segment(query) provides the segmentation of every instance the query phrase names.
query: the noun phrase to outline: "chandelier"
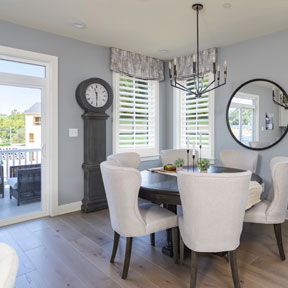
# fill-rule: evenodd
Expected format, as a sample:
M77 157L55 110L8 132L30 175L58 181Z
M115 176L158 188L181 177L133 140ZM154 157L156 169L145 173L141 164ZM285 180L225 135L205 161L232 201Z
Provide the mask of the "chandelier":
M197 19L197 54L193 56L193 74L192 78L194 83L194 88L188 88L183 85L177 81L177 61L174 57L174 64L172 70L172 64L173 63L169 62L169 68L170 86L174 87L184 91L191 95L195 95L196 98L200 98L204 93L207 93L226 84L227 74L227 60L224 61L224 81L220 85L220 66L218 65L216 66L216 59L213 55L213 69L214 79L210 83L206 84L204 80L204 72L200 70L200 63L199 40L199 11L203 9L203 4L193 4L192 9L196 11Z

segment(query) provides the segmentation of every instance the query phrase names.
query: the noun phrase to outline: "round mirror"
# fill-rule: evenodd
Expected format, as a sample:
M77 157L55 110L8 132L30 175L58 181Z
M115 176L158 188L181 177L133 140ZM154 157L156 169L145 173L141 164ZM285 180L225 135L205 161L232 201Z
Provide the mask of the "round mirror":
M238 143L247 148L254 150L263 150L271 147L281 141L287 132L288 116L288 98L287 94L279 85L272 81L263 79L256 79L245 82L233 93L227 106L226 117L227 126L232 136Z

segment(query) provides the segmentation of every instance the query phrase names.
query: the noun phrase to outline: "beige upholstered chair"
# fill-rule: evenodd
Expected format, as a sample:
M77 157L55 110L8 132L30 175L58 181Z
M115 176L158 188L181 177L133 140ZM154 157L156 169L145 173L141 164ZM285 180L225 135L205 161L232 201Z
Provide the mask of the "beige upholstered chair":
M221 252L228 251L234 283L234 287L240 287L236 258L236 250L240 242L240 237L242 230L245 210L249 189L249 183L252 172L248 171L237 173L209 174L203 173L193 173L185 171L178 172L178 184L181 200L183 212L183 216L179 216L178 221L182 239L180 247L180 255L183 255L184 242L187 247L191 249L191 282L190 287L196 287L197 269L197 252Z
M167 149L169 150L164 150L160 151L160 153L162 164L163 166L167 164L174 164L174 161L179 158L183 158L184 160L184 165L187 165L187 149ZM189 165L192 165L192 153L193 153L192 149L189 149L190 153L189 154ZM198 160L198 152L199 151L195 150L195 166Z
M273 181L269 197L272 200L263 200L247 211L245 214L244 222L266 224L274 224L274 229L278 247L281 260L285 260L285 255L282 242L281 227L281 223L285 222L288 200L288 157L274 157L271 161L270 165L272 176L272 181Z
M134 152L127 152L123 153L113 154L107 157L107 160L111 161L115 161L118 165L118 166L127 167L138 169L140 165L141 161L140 155L138 153Z
M132 238L145 235L172 228L173 240L174 249L173 247L174 258L177 259L178 252L176 248L177 242L177 215L153 203L146 203L138 206L138 195L141 182L141 175L139 171L133 168L122 167L118 165L113 161L105 161L100 164L101 171L108 203L110 216L112 227L115 232L114 237L114 246L110 262L113 263L117 250L120 235L126 237L126 252L122 276L123 280L127 278L130 260L132 245Z
M254 173L256 172L258 156L258 152L247 150L225 150L220 152L220 159L223 167L235 168L240 169L252 171Z
M16 276L18 268L18 257L14 249L7 245L8 244L0 243L0 288L14 288Z

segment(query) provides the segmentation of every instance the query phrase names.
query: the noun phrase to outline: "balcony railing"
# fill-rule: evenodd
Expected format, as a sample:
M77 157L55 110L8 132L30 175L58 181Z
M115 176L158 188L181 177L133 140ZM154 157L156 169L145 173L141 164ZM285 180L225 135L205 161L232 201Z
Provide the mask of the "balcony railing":
M36 149L18 149L4 150L0 150L0 163L1 161L4 168L4 180L6 184L8 178L10 177L9 172L9 168L10 166L36 164L41 163L41 149L40 148Z

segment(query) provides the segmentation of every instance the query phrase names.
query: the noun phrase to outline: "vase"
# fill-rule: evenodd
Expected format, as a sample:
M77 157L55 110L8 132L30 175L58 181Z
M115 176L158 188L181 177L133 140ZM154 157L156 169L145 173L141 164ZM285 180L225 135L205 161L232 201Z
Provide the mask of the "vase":
M207 170L200 170L200 173L207 173Z
M176 167L176 172L178 172L182 170L184 168L182 167Z

